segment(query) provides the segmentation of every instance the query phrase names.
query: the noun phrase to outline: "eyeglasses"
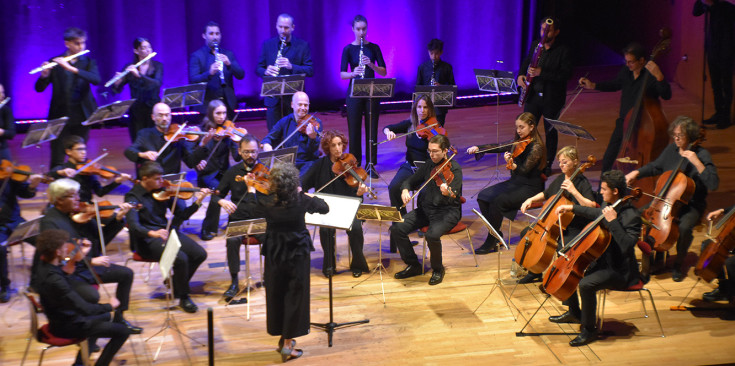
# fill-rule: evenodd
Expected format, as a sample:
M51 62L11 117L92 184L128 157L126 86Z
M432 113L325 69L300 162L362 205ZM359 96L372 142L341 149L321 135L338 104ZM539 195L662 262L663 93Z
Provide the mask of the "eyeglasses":
M258 151L256 150L242 150L240 153L243 155L254 155L258 153Z
M431 155L434 155L443 153L445 151L443 150L428 150L427 148L427 152Z
M676 134L672 134L672 137L675 139L682 139L686 138L686 134L678 133L679 134L674 133Z
M65 195L60 197L62 199L71 199L76 197L77 198L79 197L79 193L77 191L76 193L70 194Z

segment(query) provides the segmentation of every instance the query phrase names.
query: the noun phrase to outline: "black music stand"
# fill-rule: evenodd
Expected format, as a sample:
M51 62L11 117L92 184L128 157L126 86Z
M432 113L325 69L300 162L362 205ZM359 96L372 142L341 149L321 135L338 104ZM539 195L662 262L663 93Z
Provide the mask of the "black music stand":
M393 97L395 88L396 78L377 79L372 77L367 79L352 79L350 90L350 97L355 98L367 98L369 103L368 114L368 120L366 123L370 136L366 136L368 147L368 163L365 170L368 172L368 187L372 189L372 174L379 175L375 169L372 160L372 152L375 136L372 136L372 100L375 98L381 99Z
M82 122L82 126L88 126L110 120L120 119L125 114L136 99L129 99L131 100L119 101L99 107L97 109L86 121Z
M40 233L40 221L44 216L42 215L30 221L24 222L18 225L8 238L4 241L0 242L0 246L5 246L23 242L27 239L35 236ZM25 261L25 247L21 244L21 260L22 272L14 271L9 268L11 275L16 273L20 275L23 273L28 273L25 269L26 266ZM12 325L6 321L6 317L7 311L22 297L15 297L7 306L3 313L3 319L8 326ZM16 282L21 283L27 283L30 281L23 281L21 277L20 281L16 278Z
M455 104L457 93L457 85L444 85L432 86L416 85L413 95L413 102L423 95L427 95L431 100L435 107L453 107Z
M372 204L361 204L358 209L357 214L357 219L364 220L379 221L379 261L372 273L364 279L352 287L352 289L363 283L373 276L375 273L379 273L381 284L381 288L383 299L383 304L386 304L384 286L382 272L386 270L382 262L382 226L383 222L403 222L403 219L399 210L393 206L387 206Z
M278 161L286 163L294 163L296 154L298 149L296 145L292 147L279 149L266 152L260 152L258 155L258 160L269 169L271 169L275 162Z
M61 118L42 123L35 123L31 125L20 147L25 148L33 146L37 146L43 143L51 141L58 137L69 119L68 117L63 117Z
M202 82L202 83L193 84L164 89L162 102L166 104L171 108L183 108L189 106L203 105L206 88L206 83Z
M242 220L229 223L225 233L225 238L240 237L245 235L246 250L245 248L246 274L246 286L241 289L233 298L228 301L226 305L234 304L235 305L247 303L246 319L250 321L250 293L251 283L250 258L248 245L250 236L265 233L267 226L266 222L264 218L257 218L259 219ZM247 291L246 294L245 301L239 300L235 300L233 299L244 292L242 291Z
M571 136L575 138L575 147L577 146L579 139L584 139L592 141L596 141L596 138L589 132L581 126L558 120L544 118L548 123L560 133L566 135Z
M307 213L305 216L305 224L343 230L349 230L351 227L358 209L362 200L357 197L351 197L321 193L316 193L313 195L326 201L330 208L330 212L324 215ZM333 334L335 330L344 327L362 324L369 323L369 319L362 320L343 323L335 323L333 313L333 278L334 268L332 267L327 269L329 274L328 278L329 286L329 323L310 323L313 327L324 330L328 335L328 346L332 348L333 342ZM331 245L324 253L325 258L334 258L333 249Z
M284 105L282 97L286 95L291 95L304 90L305 79L306 75L304 74L298 74L294 75L272 76L263 76L263 83L261 87L260 97L280 97L281 99L280 103L281 115L282 117L284 114Z

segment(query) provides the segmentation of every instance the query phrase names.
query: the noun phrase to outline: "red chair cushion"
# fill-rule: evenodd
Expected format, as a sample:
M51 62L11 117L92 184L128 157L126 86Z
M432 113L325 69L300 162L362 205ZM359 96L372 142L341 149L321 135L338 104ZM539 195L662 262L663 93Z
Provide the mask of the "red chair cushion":
M258 245L262 243L255 237L251 236L247 237L247 236L243 236L242 243L246 245Z
M640 281L636 284L625 289L617 290L614 291L638 291L642 289L644 287L645 283L641 280L638 280Z
M138 252L133 252L133 259L134 261L143 262L159 262L156 260L148 259L144 258L137 253Z
M637 247L640 249L643 254L647 255L651 255L652 251L652 249L648 242L642 241L638 241L637 243Z
M63 338L57 337L52 334L49 329L49 325L46 324L39 328L38 335L38 342L49 344L58 347L62 347L79 343L85 339Z
M467 229L467 227L464 223L460 222L448 232L444 234L453 234ZM426 233L428 230L428 226L426 226L419 229L421 232Z

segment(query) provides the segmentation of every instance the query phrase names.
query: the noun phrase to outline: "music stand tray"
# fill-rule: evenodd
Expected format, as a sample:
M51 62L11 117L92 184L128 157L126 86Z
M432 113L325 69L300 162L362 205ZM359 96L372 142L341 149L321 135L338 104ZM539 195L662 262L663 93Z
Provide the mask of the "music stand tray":
M383 222L404 222L400 211L395 206L387 206L372 204L361 204L358 209L356 216L358 220L364 220L379 221L379 261L372 273L364 279L352 287L353 288L363 283L373 276L375 273L379 273L381 284L381 288L384 306L386 302L382 272L386 270L382 262L382 226Z
M168 105L172 108L183 108L189 106L201 105L204 101L204 97L206 89L206 82L193 84L170 88L164 89L162 102Z
M429 96L435 107L453 107L455 104L457 92L457 85L426 86L422 85L416 85L413 95L413 101L417 100L420 96L425 95Z
M23 222L16 227L6 241L0 243L0 246L4 246L8 244L11 244L24 241L29 238L36 236L40 233L40 221L44 216L42 215L32 220Z
M267 152L260 152L257 159L269 169L271 169L275 162L278 161L286 163L294 163L296 154L298 149L297 145L289 148L284 148Z
M516 82L513 72L508 71L496 70L474 69L477 84L479 90L488 92L510 94L518 94Z
M291 95L304 90L305 74L298 74L294 75L274 76L264 76L260 94L261 97Z
M87 120L82 123L83 126L87 126L103 122L105 121L119 119L129 110L130 106L134 103L136 99L129 99L131 100L119 101L99 107L97 109Z
M368 78L366 79L352 79L350 94L351 97L356 98L389 98L393 96L395 87L396 79L394 78L383 78L379 79L375 78Z
M592 141L596 141L596 138L589 132L581 126L558 120L548 119L550 118L544 118L553 128L557 129L559 133L577 138L578 139L584 139Z
M61 117L63 118L56 119L43 123L36 123L31 125L22 144L22 148L40 145L40 144L54 140L59 136L69 119L68 117Z

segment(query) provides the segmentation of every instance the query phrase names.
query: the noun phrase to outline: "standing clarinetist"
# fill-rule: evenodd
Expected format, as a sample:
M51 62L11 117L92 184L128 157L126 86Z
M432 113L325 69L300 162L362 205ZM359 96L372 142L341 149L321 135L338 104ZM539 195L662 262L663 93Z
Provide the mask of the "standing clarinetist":
M421 64L418 68L416 85L429 85L433 86L442 85L455 85L455 82L452 65L441 59L443 52L443 41L436 39L432 39L427 46L430 59ZM436 117L441 126L444 126L446 115L448 112L448 107L435 107L435 111Z

